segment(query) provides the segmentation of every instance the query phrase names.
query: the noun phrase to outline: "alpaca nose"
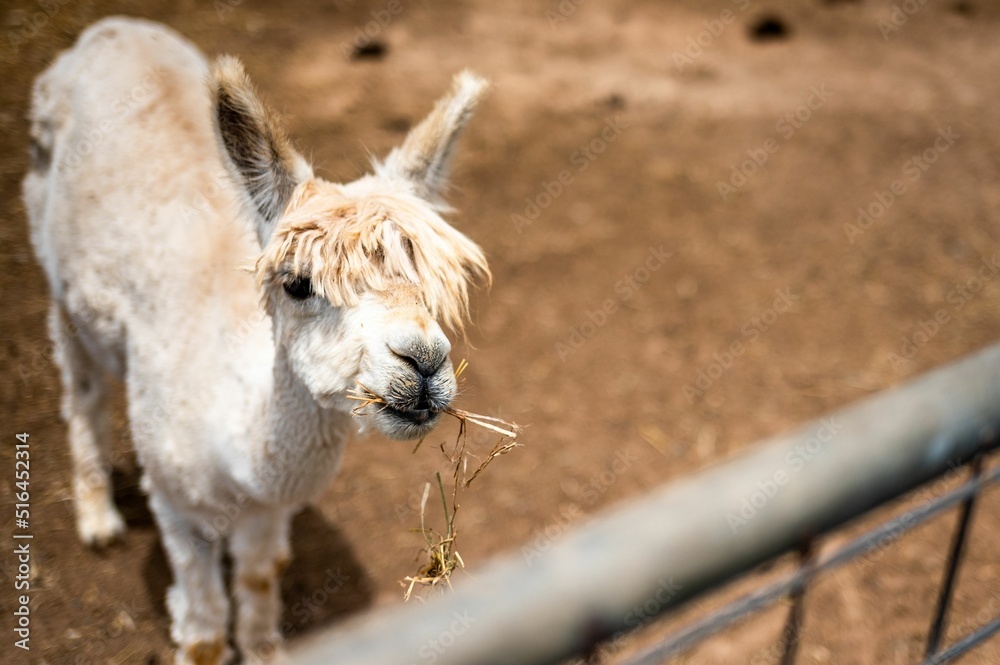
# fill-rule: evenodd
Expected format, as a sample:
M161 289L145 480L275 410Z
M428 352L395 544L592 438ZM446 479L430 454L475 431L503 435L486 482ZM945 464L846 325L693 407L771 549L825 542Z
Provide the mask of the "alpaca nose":
M396 355L412 366L423 377L431 377L440 369L447 359L450 351L450 344L447 339L442 336L436 339L427 339L415 336L409 336L388 342L389 349Z

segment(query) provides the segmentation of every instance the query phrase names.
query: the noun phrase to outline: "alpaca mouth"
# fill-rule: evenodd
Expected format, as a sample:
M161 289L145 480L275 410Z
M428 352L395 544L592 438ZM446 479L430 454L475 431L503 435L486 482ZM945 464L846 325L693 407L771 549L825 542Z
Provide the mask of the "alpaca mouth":
M400 399L398 392L391 398L384 397L366 387L360 381L357 388L348 391L346 399L361 403L352 409L353 415L370 417L378 430L387 437L399 440L413 439L425 436L439 421L441 413L448 412L453 394L445 391L423 388L419 394Z
M437 423L442 412L431 409L405 409L394 407L390 405L384 405L374 414L376 425L381 432L390 438L399 439L411 439L421 437L431 430Z
M425 423L435 416L438 412L428 408L408 409L399 409L388 405L385 410L390 412L395 416L418 425Z

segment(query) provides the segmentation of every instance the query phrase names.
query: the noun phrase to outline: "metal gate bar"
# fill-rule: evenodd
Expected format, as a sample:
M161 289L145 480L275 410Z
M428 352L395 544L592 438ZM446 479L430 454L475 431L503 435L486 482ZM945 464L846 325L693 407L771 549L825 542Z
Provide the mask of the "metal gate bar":
M941 586L934 619L929 634L925 658L929 658L935 656L939 650L940 643L947 626L947 620L959 567L968 535L968 530L978 493L974 493L963 502L954 538L950 549L945 578ZM975 459L972 466L973 470L973 478L981 477L984 459L980 456Z
M978 630L955 642L952 646L941 652L927 659L923 665L940 665L951 661L970 650L975 646L989 638L1000 631L1000 616L993 620Z
M708 615L666 637L662 641L643 650L622 661L619 665L657 665L671 656L686 650L714 634L768 606L780 598L802 591L810 579L844 564L882 546L886 541L894 541L908 531L949 509L975 496L988 486L1000 482L1000 466L980 479L971 480L956 488L862 534L826 556L811 569L799 568L780 580L773 582L727 604Z
M668 610L901 495L969 460L980 448L995 449L1000 422L1000 347L994 347L753 447L741 457L670 484L564 536L542 555L509 555L478 571L451 594L430 600L426 605L390 608L345 625L305 645L291 661L299 664L354 663L407 664L432 660L439 665L531 665L557 662L590 650L601 641L637 626L630 619L637 608L654 601L656 614Z

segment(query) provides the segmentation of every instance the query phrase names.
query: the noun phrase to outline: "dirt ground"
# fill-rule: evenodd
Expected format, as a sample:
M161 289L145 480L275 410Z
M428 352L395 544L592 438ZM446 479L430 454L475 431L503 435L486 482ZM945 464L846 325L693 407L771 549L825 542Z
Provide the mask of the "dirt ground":
M976 272L1000 254L1000 127L1000 7L985 0L922 2L728 0L581 2L341 1L83 2L6 0L0 12L0 317L4 427L2 504L14 504L13 434L30 432L33 546L31 652L12 648L15 558L9 543L0 554L0 661L31 664L170 663L164 592L170 575L142 494L118 401L117 493L130 527L125 544L100 554L86 550L74 537L66 429L58 418L59 385L45 331L46 287L29 246L19 184L27 164L25 115L31 80L90 22L116 12L149 17L174 27L210 54L229 52L241 56L266 97L285 112L294 139L326 179L349 180L396 144L464 66L488 75L497 86L463 139L454 169L454 223L486 248L496 286L477 295L469 343L453 353L471 361L461 406L529 424L522 448L499 460L462 501L460 553L473 571L491 556L561 530L630 497L724 459L766 437L989 345L1000 332L1000 280L993 269ZM371 606L401 603L399 580L416 568L419 493L441 461L431 445L411 456L410 445L371 437L352 442L337 481L294 525L295 563L284 580L285 632L292 641ZM918 661L955 518L949 514L822 580L809 596L799 662L885 665ZM981 504L957 595L952 635L967 632L1000 612L1000 497L995 491ZM779 606L710 641L677 662L771 664L784 610ZM1000 638L994 638L961 663L1000 663ZM382 46L351 59L351 42L367 26ZM714 364L738 341L743 349L722 372ZM650 637L649 633L613 650L612 660ZM3 535L14 532L13 509L3 509ZM451 424L431 439L451 439Z

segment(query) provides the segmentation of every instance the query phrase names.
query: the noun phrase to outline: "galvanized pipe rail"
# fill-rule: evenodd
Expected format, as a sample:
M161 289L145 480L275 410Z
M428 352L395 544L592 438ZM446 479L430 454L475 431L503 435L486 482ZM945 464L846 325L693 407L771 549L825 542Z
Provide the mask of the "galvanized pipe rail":
M620 665L651 665L664 662L667 658L682 652L784 596L800 594L813 578L894 541L910 530L945 511L973 498L983 489L1000 481L1000 468L995 468L984 478L971 480L956 488L878 526L859 536L810 565L805 565L776 581L763 586L729 603L666 637L660 642L626 658ZM950 656L943 660L935 660L937 653L925 659L925 665L943 663L965 652L955 650L954 645L944 651ZM802 628L798 625L790 634L795 641L790 642L787 634L782 636L783 645L796 644ZM941 611L936 617L932 628L940 628L944 625L945 613ZM788 618L795 619L797 614L793 611ZM957 563L958 559L952 559L949 563ZM966 650L975 643L966 646Z
M545 553L528 559L511 554L477 571L453 593L421 605L390 608L350 622L308 642L290 660L297 665L399 664L527 665L553 663L591 651L602 640L637 627L634 609L663 613L825 533L997 446L1000 429L1000 344L895 389L880 394L757 445L741 457L663 487L566 535Z

